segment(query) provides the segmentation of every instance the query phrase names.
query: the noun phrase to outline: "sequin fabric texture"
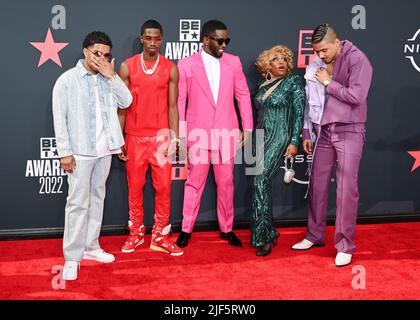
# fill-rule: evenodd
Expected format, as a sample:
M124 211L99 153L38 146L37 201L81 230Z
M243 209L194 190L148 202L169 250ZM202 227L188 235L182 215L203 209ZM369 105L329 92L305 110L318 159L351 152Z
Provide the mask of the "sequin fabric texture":
M296 75L291 75L285 78L276 80L259 88L253 98L258 116L256 125L256 129L260 129L264 130L264 135L263 144L256 142L254 134L255 151L257 152L257 164L261 168L259 174L254 176L252 188L251 238L251 245L255 247L263 246L270 243L276 238L278 234L273 225L272 198L272 189L271 185L272 179L278 172L284 160L284 154L289 144L299 145L303 121L303 116L305 100L304 88L300 77ZM281 82L267 98L263 100L265 94L271 87L276 85L280 80ZM263 157L258 155L263 153Z

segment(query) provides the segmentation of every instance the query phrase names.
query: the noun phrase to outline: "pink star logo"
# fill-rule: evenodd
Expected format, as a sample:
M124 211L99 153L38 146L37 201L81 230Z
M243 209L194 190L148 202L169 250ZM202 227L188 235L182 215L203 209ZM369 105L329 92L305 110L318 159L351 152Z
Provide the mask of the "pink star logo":
M50 28L49 28L44 42L31 42L29 43L41 52L40 61L39 59L38 69L42 65L47 61L51 59L54 62L59 66L62 67L61 61L58 53L70 43L62 43L54 42Z
M415 158L415 162L411 170L411 172L412 172L418 168L419 166L420 168L420 151L408 151L409 154L414 158Z

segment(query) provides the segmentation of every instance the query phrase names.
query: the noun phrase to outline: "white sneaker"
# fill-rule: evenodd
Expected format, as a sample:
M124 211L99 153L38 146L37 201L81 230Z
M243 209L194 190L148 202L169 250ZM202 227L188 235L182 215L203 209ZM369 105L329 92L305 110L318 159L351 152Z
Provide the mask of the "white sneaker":
M79 262L75 261L65 261L65 262L62 274L62 279L65 280L75 280L77 279L78 271L80 268Z
M86 260L93 260L104 263L110 263L116 260L115 259L114 255L107 253L102 249L96 249L98 250L90 251L85 251L84 254L83 259Z
M292 248L294 250L307 250L313 247L315 244L310 241L306 239L303 239L303 240L293 245Z
M352 254L342 253L344 252L338 252L336 256L335 263L337 267L342 267L350 264L352 259Z

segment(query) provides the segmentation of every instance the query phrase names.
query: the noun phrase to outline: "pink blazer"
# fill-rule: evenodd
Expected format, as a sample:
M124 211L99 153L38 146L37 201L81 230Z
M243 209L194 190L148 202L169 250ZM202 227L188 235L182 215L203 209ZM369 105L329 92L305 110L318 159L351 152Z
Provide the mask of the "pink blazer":
M233 158L236 153L236 145L240 134L237 115L235 111L234 98L237 99L243 130L253 130L253 117L249 90L239 57L226 53L220 58L220 83L218 101L214 101L210 86L200 52L179 61L178 66L180 72L178 105L180 124L180 136L187 136L187 146L207 150L219 150L223 162Z

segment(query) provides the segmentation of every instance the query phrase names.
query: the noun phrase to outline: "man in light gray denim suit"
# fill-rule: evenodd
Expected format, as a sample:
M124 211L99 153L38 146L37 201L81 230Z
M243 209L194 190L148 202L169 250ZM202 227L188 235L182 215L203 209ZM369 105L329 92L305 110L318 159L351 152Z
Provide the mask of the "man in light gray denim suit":
M65 223L63 245L65 263L62 276L64 280L76 280L81 259L93 260L105 263L114 262L114 256L101 249L98 241L102 223L105 192L105 185L110 169L112 155L121 153L124 141L119 122L117 112L118 108L128 108L132 101L131 93L113 69L115 60L111 56L112 42L106 33L96 31L87 35L83 43L83 52L85 59L81 59L74 68L70 69L59 77L54 87L52 105L57 148L62 168L67 172L69 185L67 201L65 209Z

